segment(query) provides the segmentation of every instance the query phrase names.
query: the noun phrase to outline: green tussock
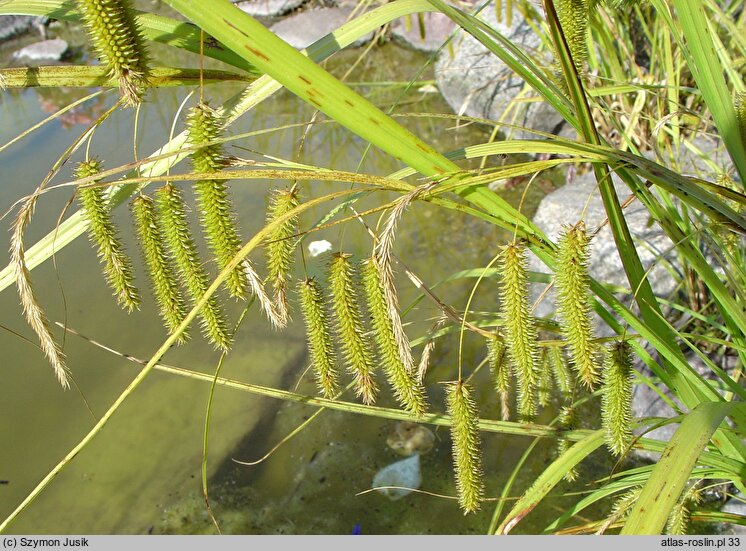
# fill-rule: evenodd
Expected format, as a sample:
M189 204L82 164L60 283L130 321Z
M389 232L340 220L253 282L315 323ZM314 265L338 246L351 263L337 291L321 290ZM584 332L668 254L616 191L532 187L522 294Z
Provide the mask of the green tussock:
M195 190L201 225L210 249L216 259L219 268L221 272L241 249L241 243L235 217L225 181L208 179L195 182ZM222 125L218 115L207 104L199 104L190 110L187 120L188 144L192 146L207 144L191 153L192 166L196 173L218 172L225 164L221 145L209 143L220 138ZM239 264L231 272L224 283L231 296L238 298L246 297L248 290L248 282L244 264Z
M323 295L317 282L313 279L300 280L298 287L300 307L303 314L312 363L317 383L324 396L328 398L334 397L338 391L338 378L336 370L336 358L325 307Z
M379 271L374 259L370 258L364 263L362 268L363 284L371 317L373 332L378 347L380 362L398 401L404 408L418 416L423 416L427 409L424 390L417 380L414 373L408 371L401 359L395 336L391 319L389 315Z
M89 225L88 232L91 240L97 248L98 254L104 269L104 274L109 285L113 290L118 303L129 312L139 307L140 301L139 293L134 284L134 280L132 264L126 253L123 245L113 222L109 205L102 187L78 187L78 195L85 218ZM76 178L83 178L95 175L101 171L101 163L95 159L79 163L76 173Z
M672 509L665 528L665 533L671 535L686 535L688 531L691 515L690 511L691 507L701 503L703 497L699 485L696 483L689 486Z
M632 364L631 349L627 341L620 341L610 346L604 366L603 375L602 400L602 421L606 436L607 447L614 455L621 455L626 449L632 438L631 430L632 372Z
M165 239L157 216L155 202L151 197L143 195L136 195L131 205L133 217L143 256L149 273L160 314L169 333L173 333L182 321L186 314L185 303L175 278L176 271L169 260L165 246ZM179 336L178 343L182 343L189 338L188 332L184 331Z
M577 417L575 408L571 406L563 406L558 416L558 424L561 429L566 430L572 430L577 428ZM559 456L566 452L574 443L566 438L560 437L557 442L556 453ZM574 482L579 476L577 464L575 465L564 475L564 479L569 482Z
M458 382L446 384L446 393L447 411L451 419L451 430L454 470L456 479L459 504L465 514L476 511L480 508L484 490L483 488L478 421L478 410L470 390L464 382Z
M103 64L107 66L112 77L118 78L121 94L126 98L128 103L134 105L141 101L147 82L147 67L144 40L134 18L134 12L129 0L77 0L76 3L98 56Z
M298 217L291 217L270 233L267 239L265 248L267 259L268 278L273 286L275 307L280 318L285 324L290 319L287 298L286 287L293 261L294 249L294 242L293 238L298 232ZM295 189L288 190L276 189L271 192L269 206L267 214L267 223L271 223L286 214L299 205L298 195Z
M556 0L554 3L563 33L567 41L573 60L578 71L582 72L584 64L588 57L586 37L590 14L593 4L593 0Z
M329 266L329 281L336 320L337 338L343 352L349 372L353 375L355 392L367 404L372 404L378 391L373 376L374 365L371 344L365 333L354 282L356 274L349 260L350 254L337 253L332 256Z
M487 359L490 370L491 377L500 402L502 420L509 420L510 416L510 370L504 361L506 348L502 340L495 336L486 338L486 342L488 353Z
M580 381L589 388L593 388L599 381L598 364L593 339L588 268L589 242L584 223L580 223L566 230L559 239L557 262L555 270L555 282L557 289L557 307L563 334L567 342L570 359Z
M538 374L537 365L537 334L535 322L530 313L525 247L518 243L511 243L504 248L500 269L502 277L501 298L501 317L503 324L508 357L516 377L518 392L518 413L526 420L532 419L536 413L536 390Z
M186 217L186 209L180 191L170 183L156 191L156 202L165 240L174 263L181 274L185 286L188 290L194 302L198 301L209 287L209 278L200 261L195 244L191 236ZM203 332L210 342L218 348L226 351L230 346L230 338L227 328L227 323L216 297L213 293L200 311L201 324Z

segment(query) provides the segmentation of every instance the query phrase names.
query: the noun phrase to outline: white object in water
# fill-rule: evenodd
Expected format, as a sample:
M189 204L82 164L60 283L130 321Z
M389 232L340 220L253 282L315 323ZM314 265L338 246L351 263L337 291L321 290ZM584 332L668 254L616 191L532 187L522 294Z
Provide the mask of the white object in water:
M373 488L383 494L391 500L397 500L409 494L413 490L419 488L422 481L421 477L420 460L419 453L408 458L391 464L378 471L373 479Z
M332 244L326 240L312 241L308 246L309 254L313 257L317 256L332 249Z

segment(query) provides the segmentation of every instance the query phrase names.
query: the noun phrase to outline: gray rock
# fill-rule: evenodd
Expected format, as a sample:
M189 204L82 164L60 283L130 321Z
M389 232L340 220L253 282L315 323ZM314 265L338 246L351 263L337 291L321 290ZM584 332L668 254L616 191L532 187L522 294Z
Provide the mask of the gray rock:
M30 31L36 29L46 38L46 25L49 21L48 17L8 15L0 15L0 41L7 40L16 36Z
M273 17L283 15L299 7L308 0L249 0L235 3L238 7L250 15L257 17Z
M435 12L422 13L423 26L416 15L409 16L409 21L404 17L396 20L392 26L392 35L396 40L413 49L429 53L437 51L456 27L455 23L444 14ZM424 25L424 38L423 37L423 27ZM410 28L407 30L408 23Z
M593 172L589 172L578 177L571 183L547 195L540 204L533 222L552 239L556 240L565 226L574 224L583 218L588 229L592 231L605 220L606 215ZM671 242L659 226L651 223L648 211L636 200L625 209L625 217L645 270L653 266L647 277L658 296L668 296L676 288L676 282L668 272L675 258ZM606 284L629 287L609 226L605 226L591 241L589 271L592 277ZM555 310L554 302L556 296L552 288L534 312L539 316L548 316ZM624 202L631 193L615 174L613 180L620 202ZM529 262L529 270L548 273L548 268L533 255ZM539 297L544 286L535 285L532 291L535 299ZM600 334L610 334L610 330L601 328Z
M319 39L335 30L347 21L353 10L346 8L322 8L303 11L289 16L270 27L271 31L297 49L305 48ZM351 46L356 47L368 42L373 38L373 32L357 40Z
M59 61L64 57L68 50L68 45L66 41L58 38L38 42L25 47L13 53L13 58L18 60L25 59L32 61Z
M453 110L457 113L515 124L547 132L555 132L563 122L561 116L550 106L544 102L513 102L524 87L524 81L478 41L463 31L459 31L453 42L454 57L446 49L440 54L435 67L435 77L441 93ZM532 53L540 47L540 40L524 18L516 11L510 27L496 20L494 4L490 4L479 15L486 23L511 40L525 52ZM516 138L536 137L532 133L506 127L503 133ZM537 97L537 93L531 92L526 97Z

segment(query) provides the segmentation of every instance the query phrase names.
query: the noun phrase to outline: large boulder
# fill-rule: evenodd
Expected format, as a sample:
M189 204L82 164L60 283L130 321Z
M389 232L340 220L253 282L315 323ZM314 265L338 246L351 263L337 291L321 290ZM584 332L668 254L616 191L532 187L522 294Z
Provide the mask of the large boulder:
M307 10L288 16L271 27L271 31L297 49L303 49L324 36L334 31L348 20L352 12L350 8L321 8ZM352 44L353 47L360 46L372 39L373 33L369 33Z
M6 15L0 15L0 41L4 41L35 29L45 36L46 30L45 26L48 21L48 17L32 16Z
M553 108L543 101L523 101L538 96L534 90L522 95L525 82L496 56L469 34L460 30L453 42L453 48L443 49L436 63L435 76L441 93L455 113L499 121L548 132L558 132L563 125L563 119ZM497 21L494 4L490 4L480 13L479 17L529 55L537 52L542 44L539 37L518 11L514 10L511 25L507 25L504 17L502 22ZM503 133L518 139L536 136L523 130L505 127ZM552 62L540 55L546 65Z
M396 20L392 25L392 35L396 41L413 49L429 53L437 51L444 43L456 27L455 23L444 14L436 12L423 13L421 18L414 14Z
M235 2L238 7L250 15L256 17L276 17L287 13L300 7L307 0L246 0L244 1Z
M68 51L68 45L65 40L57 38L41 41L22 48L13 54L13 58L18 60L39 61L59 61L63 59Z

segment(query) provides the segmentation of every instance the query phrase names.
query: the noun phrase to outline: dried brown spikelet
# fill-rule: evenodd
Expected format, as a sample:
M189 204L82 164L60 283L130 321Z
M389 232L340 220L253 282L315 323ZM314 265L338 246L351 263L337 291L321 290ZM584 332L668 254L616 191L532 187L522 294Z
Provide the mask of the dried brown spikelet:
M25 248L23 244L23 236L32 216L38 196L34 194L23 203L13 225L10 250L11 256L10 262L14 269L16 284L25 318L39 338L41 348L50 363L59 382L64 389L69 388L69 371L65 364L65 358L59 345L55 340L51 333L48 320L37 299L33 288L30 272L27 267L25 259Z
M97 53L103 64L107 66L111 75L119 81L120 91L130 105L139 104L147 84L147 67L145 46L142 34L136 22L133 9L129 0L75 0Z
M134 280L132 264L126 254L122 243L112 219L110 208L103 188L95 186L80 186L77 191L78 196L83 209L83 215L89 225L88 232L91 242L96 246L99 258L103 266L106 279L113 291L118 303L130 312L135 309L139 308L140 300L139 292L134 285ZM101 163L95 159L79 163L76 172L76 177L80 179L96 175L101 171Z
M374 365L371 344L365 332L354 281L356 276L354 269L349 259L351 254L335 253L331 258L329 265L329 281L332 297L332 301L335 314L338 340L344 354L349 372L353 375L355 392L367 404L372 404L375 400L378 389L373 378Z
M363 265L363 286L366 294L368 307L371 316L373 331L378 347L380 360L388 380L394 390L397 400L406 409L418 416L423 416L427 409L424 390L416 378L415 374L407 370L401 359L384 295L384 291L379 270L374 258L369 258Z
M631 349L627 341L620 341L611 345L606 358L603 373L602 402L602 421L606 436L607 447L615 455L622 455L632 439L631 427L632 379L632 364Z
M294 247L294 237L298 231L298 220L296 216L292 216L272 231L267 237L265 249L267 257L268 279L272 283L274 291L274 304L281 326L285 326L290 319L286 287L293 261ZM293 188L289 190L278 189L271 191L270 202L267 214L267 224L272 222L287 214L299 205L297 191Z
M502 254L501 272L502 278L500 311L504 329L504 335L508 356L516 376L518 392L518 412L526 421L531 419L536 415L537 357L537 334L535 322L530 313L525 245L514 242L505 247Z
M447 410L451 420L451 430L454 470L456 478L459 504L465 514L476 511L480 508L484 490L483 489L480 444L478 424L478 410L470 390L463 381L446 384L446 394Z
M325 397L330 398L334 397L338 391L338 378L336 370L336 359L322 292L317 282L313 279L306 279L299 282L299 300L305 323L308 343L311 354L313 368L318 385Z
M559 316L562 322L562 332L568 344L568 349L573 366L581 382L591 389L598 383L598 360L593 337L590 298L590 286L588 272L589 242L584 223L580 222L573 227L566 230L559 239L557 262L555 270L555 283L557 287L557 307Z
M169 258L165 246L165 239L157 216L155 202L151 197L139 193L133 200L131 205L133 217L143 255L153 287L154 293L161 317L169 333L173 333L183 320L186 314L186 306L176 279L176 270ZM190 337L186 330L179 335L177 343L181 344Z

